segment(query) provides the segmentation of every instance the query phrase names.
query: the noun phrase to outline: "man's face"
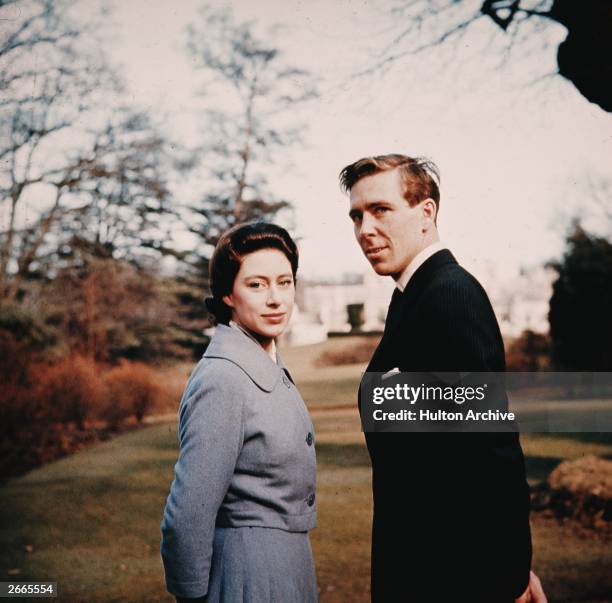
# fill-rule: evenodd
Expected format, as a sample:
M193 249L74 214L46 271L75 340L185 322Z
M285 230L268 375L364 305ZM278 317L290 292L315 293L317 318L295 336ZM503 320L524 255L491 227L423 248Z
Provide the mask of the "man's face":
M415 256L424 248L425 236L423 229L428 219L422 203L411 208L402 195L402 185L399 172L395 170L389 170L360 179L350 191L350 216L353 222L356 239L369 262L378 274L391 276L397 279Z

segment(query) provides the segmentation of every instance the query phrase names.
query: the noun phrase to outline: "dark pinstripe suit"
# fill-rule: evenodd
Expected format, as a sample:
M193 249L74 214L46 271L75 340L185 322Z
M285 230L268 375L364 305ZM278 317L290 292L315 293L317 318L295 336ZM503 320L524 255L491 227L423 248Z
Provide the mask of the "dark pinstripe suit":
M528 584L531 555L528 488L525 477L523 454L516 434L462 433L365 433L373 470L372 601L388 603L399 601L480 601L490 603L504 603L521 594ZM383 372L398 368L402 371L503 371L505 367L503 344L498 325L486 294L475 278L459 266L449 250L442 250L427 259L413 275L403 293L396 292L390 306L383 337L368 366L368 371Z

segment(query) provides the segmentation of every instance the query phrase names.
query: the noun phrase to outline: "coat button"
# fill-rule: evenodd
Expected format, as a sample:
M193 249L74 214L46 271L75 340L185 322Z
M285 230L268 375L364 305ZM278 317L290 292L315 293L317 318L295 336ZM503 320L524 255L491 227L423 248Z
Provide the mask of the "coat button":
M286 376L287 375L283 376L283 381L287 388L289 388L291 387L291 383L288 377Z
M315 494L313 493L308 497L307 502L308 506L312 507L314 505L315 499Z
M306 441L308 446L312 446L313 442L313 436L311 432L309 432L306 438Z

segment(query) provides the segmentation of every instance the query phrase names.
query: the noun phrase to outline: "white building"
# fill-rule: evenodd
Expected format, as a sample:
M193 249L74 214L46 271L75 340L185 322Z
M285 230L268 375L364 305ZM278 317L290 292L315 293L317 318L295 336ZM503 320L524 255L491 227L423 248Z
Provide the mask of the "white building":
M394 285L392 278L380 276L371 271L361 274L345 274L336 279L298 281L297 307L288 335L289 341L297 345L324 340L328 332L349 332L351 328L348 315L348 305L362 305L362 331L382 331ZM552 269L539 266L521 270L519 275L503 280L499 276L499 271L493 266L479 265L478 277L490 298L504 337L511 338L518 336L527 329L540 333L548 333L548 308L556 272Z
M310 316L312 320L324 326L327 331L347 332L351 330L348 314L348 305L361 305L363 323L361 329L365 331L379 331L383 329L387 310L394 287L393 279L379 276L372 272L361 274L346 274L334 280L308 280L302 284L298 283L298 304L303 313Z
M516 337L528 329L537 333L546 334L549 330L548 316L549 304L552 293L552 285L557 275L554 269L542 266L535 266L521 269L519 274L510 278L503 280L498 276L499 272L491 266L488 270L479 271L479 279L489 296L499 322L501 331L504 337Z

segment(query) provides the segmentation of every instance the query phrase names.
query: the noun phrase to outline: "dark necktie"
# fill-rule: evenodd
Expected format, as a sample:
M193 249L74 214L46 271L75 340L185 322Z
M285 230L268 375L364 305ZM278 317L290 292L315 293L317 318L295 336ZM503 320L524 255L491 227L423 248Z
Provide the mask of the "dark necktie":
M399 309L401 298L402 300L402 292L399 288L395 287L388 310L385 322L385 328L384 330L386 334L391 326L391 324L394 320L395 315Z

